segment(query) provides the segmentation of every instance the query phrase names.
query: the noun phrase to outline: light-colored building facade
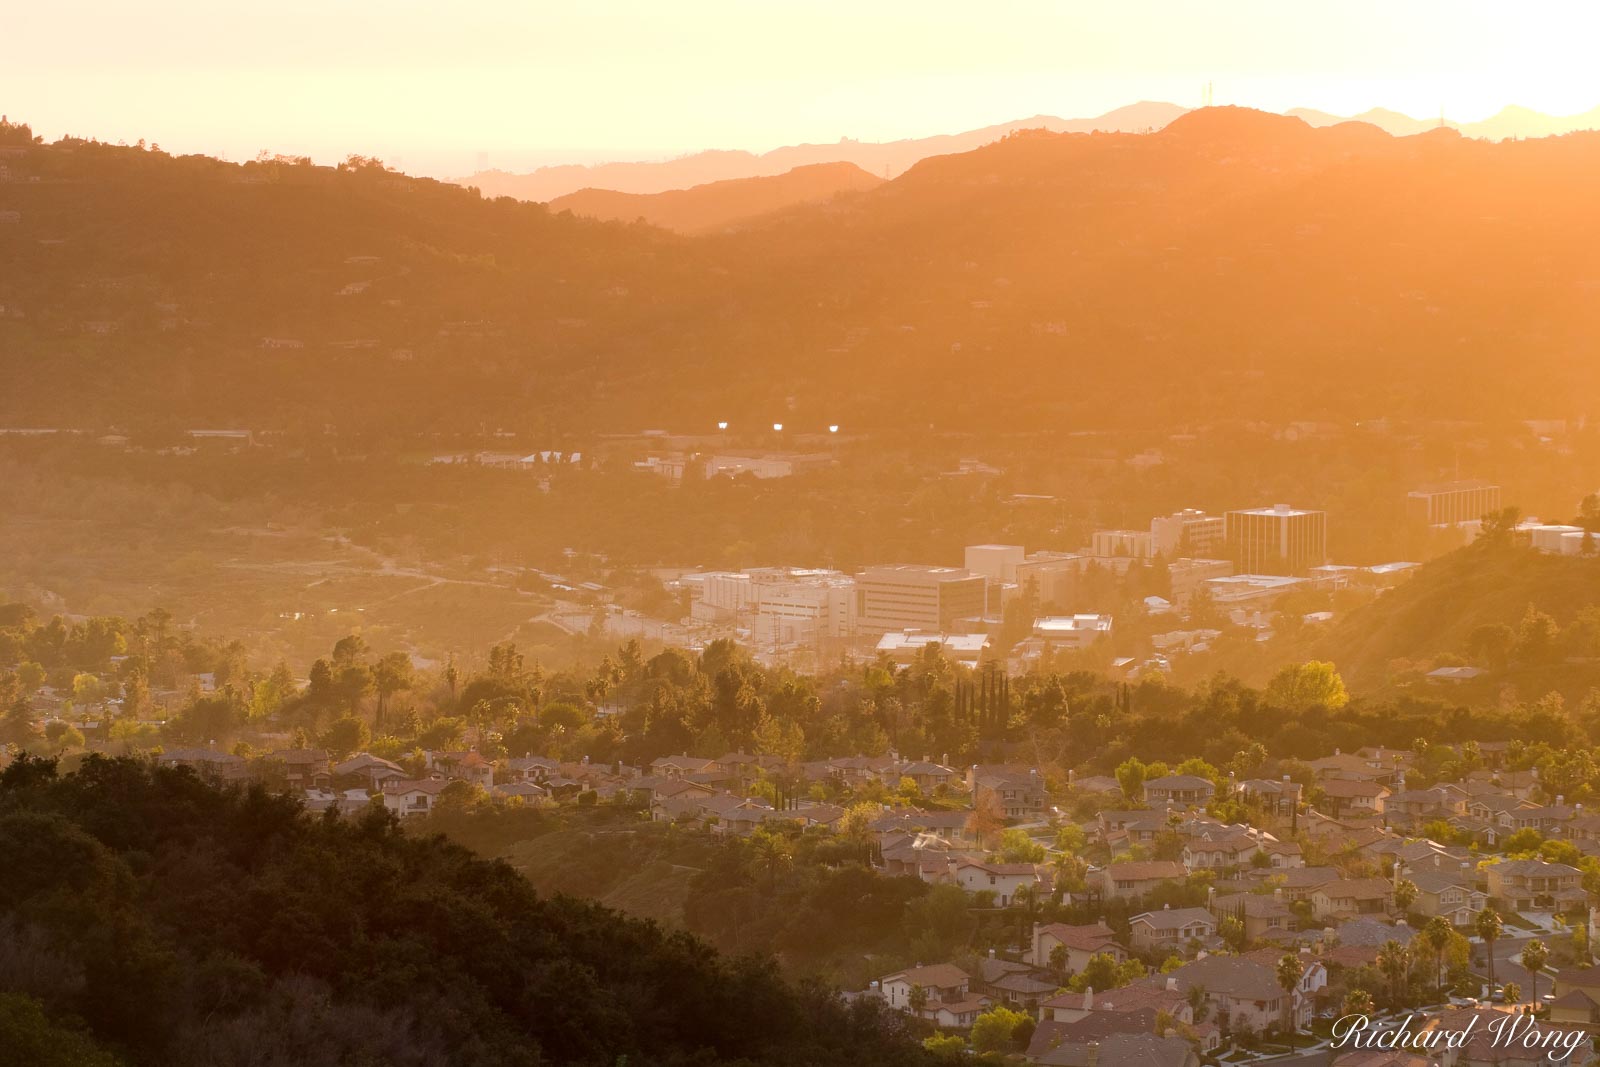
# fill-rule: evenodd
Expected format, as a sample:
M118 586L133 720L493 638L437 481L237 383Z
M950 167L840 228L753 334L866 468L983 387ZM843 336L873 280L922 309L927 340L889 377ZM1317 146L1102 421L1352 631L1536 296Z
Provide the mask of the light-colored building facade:
M962 568L902 564L869 567L856 577L858 631L869 634L903 630L920 630L949 633L958 630L958 620L984 615L987 601L987 579Z
M1226 540L1229 554L1239 571L1252 574L1293 575L1327 563L1327 517L1325 512L1294 508L1284 503L1269 507L1235 510L1225 513Z

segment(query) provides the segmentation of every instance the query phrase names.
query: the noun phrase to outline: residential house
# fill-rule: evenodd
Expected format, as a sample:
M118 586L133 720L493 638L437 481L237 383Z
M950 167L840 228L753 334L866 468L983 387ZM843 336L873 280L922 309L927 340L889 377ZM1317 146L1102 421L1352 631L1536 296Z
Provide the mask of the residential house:
M1169 986L1184 994L1197 987L1204 990L1204 999L1211 1009L1210 1014L1226 1031L1280 1031L1288 1017L1297 1028L1309 1024L1312 998L1297 988L1286 992L1278 981L1275 965L1240 956L1208 956L1180 967L1164 977Z
M1427 917L1444 916L1456 927L1471 928L1487 904L1487 895L1473 887L1469 872L1418 870L1407 872L1404 876L1417 886L1418 893L1411 910Z
M1059 983L1049 975L1024 963L994 958L992 949L991 956L980 961L979 972L974 978L976 992L1016 1009L1024 1010L1029 1014L1036 1014L1040 1004L1056 993Z
M899 777L912 779L923 794L932 794L941 787L948 787L957 777L956 772L950 767L927 761L908 762L899 768Z
M1009 864L988 862L971 859L953 860L949 865L948 879L969 893L993 892L997 903L1003 908L1018 903L1018 892L1025 888L1036 893L1044 883L1036 866L1029 863Z
M1218 832L1208 830L1186 841L1183 851L1183 862L1190 869L1218 869L1243 866L1249 863L1254 855L1262 849L1258 832L1227 826Z
M1312 893L1313 913L1319 920L1342 919L1364 916L1386 916L1390 912L1393 896L1393 888L1387 880L1380 878L1367 878L1347 879L1342 878L1317 887Z
M1186 878L1187 872L1183 865L1175 861L1146 861L1109 864L1097 871L1099 890L1106 899L1138 897L1151 892L1167 881L1181 882Z
M194 770L200 777L217 782L238 782L244 780L249 774L248 762L238 755L207 748L174 749L161 753L158 762L163 766L170 767L183 766Z
M1139 914L1130 919L1130 939L1134 949L1146 953L1185 948L1192 944L1209 942L1216 935L1217 921L1210 912L1202 908L1166 908Z
M1539 910L1556 910L1563 911L1582 906L1587 899L1582 884L1582 871L1564 864L1527 859L1502 861L1485 867L1489 896L1505 902L1514 911Z
M1241 799L1270 816L1289 818L1295 811L1301 799L1302 787L1285 775L1281 780L1271 779L1249 779L1239 783L1238 792Z
M1581 968L1564 968L1558 971L1554 983L1554 998L1550 1008L1549 1022L1554 1026L1582 1027L1593 1033L1600 1033L1600 966Z
M419 780L389 779L382 783L382 797L384 805L388 810L404 817L429 814L437 804L440 796L452 783L445 778L431 778Z
M1389 789L1375 781L1345 778L1330 778L1319 782L1318 786L1328 813L1337 818L1343 818L1355 815L1374 815L1384 812L1384 800L1391 794Z
M327 789L332 783L332 769L330 757L326 751L318 749L291 749L273 753L269 758L282 764L286 786L291 790L301 792L311 789Z
M886 976L879 983L884 1000L891 1008L912 1013L913 990L920 990L927 1000L920 1011L921 1016L932 1020L940 1027L966 1029L991 1002L989 997L971 993L969 974L951 963L912 967Z
M1067 974L1074 974L1082 970L1094 955L1109 954L1121 962L1128 954L1115 940L1115 933L1103 923L1084 925L1071 925L1058 923L1044 924L1034 923L1031 944L1025 959L1034 966L1040 968L1056 966L1055 955L1058 946L1062 951L1060 967Z
M974 804L991 800L1007 819L1031 820L1041 817L1046 809L1048 797L1042 780L1036 771L1017 772L1007 770L973 774Z
M1247 942L1278 939L1292 932L1295 926L1295 917L1284 898L1281 889L1272 894L1243 893L1220 896L1213 900L1211 910L1217 917L1235 917L1242 924Z
M395 763L364 752L336 765L332 769L334 780L363 781L372 791L380 790L386 781L406 779L406 772Z
M1203 807L1209 803L1215 792L1215 785L1208 779L1193 775L1168 775L1145 781L1143 788L1144 799L1147 805L1169 805L1183 807Z

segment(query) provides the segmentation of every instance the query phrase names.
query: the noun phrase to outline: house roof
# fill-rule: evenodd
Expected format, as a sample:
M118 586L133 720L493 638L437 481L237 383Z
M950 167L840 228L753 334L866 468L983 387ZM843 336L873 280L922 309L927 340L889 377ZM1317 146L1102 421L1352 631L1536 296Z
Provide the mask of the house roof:
M1174 861L1145 861L1141 862L1111 863L1103 869L1112 880L1143 881L1172 879L1180 880L1186 877L1188 871L1181 863Z
M1145 781L1144 785L1145 789L1194 791L1192 790L1215 790L1215 784L1208 779L1194 775L1168 775Z
M1387 788L1372 780L1344 779L1335 778L1322 781L1319 787L1326 796L1338 798L1377 797L1386 796L1389 792Z
M1356 879L1340 879L1318 887L1317 892L1331 900L1347 898L1361 900L1384 899L1391 896L1393 886L1384 878L1358 878Z
M1195 986L1201 986L1209 993L1253 1000L1273 1001L1283 996L1284 991L1278 982L1274 968L1243 957L1211 956L1189 963L1171 972L1167 977L1175 982L1180 991L1186 993Z
M912 985L919 985L925 988L948 988L969 982L969 974L953 964L946 963L913 967L887 975L881 980L884 985L897 981L903 981Z
M1201 922L1214 925L1216 921L1212 913L1203 908L1193 907L1189 908L1168 908L1136 915L1129 920L1131 924L1142 922L1157 930L1173 930L1194 923Z
M1115 934L1108 926L1103 923L1084 925L1073 925L1053 923L1040 927L1039 936L1050 935L1068 948L1094 952L1114 942Z
M1136 1064L1140 1067L1182 1067L1195 1061L1195 1053L1187 1041L1178 1037L1160 1037L1147 1033L1119 1033L1107 1036L1096 1045L1089 1042L1066 1043L1037 1057L1036 1062L1053 1067L1090 1067L1097 1064L1109 1065Z

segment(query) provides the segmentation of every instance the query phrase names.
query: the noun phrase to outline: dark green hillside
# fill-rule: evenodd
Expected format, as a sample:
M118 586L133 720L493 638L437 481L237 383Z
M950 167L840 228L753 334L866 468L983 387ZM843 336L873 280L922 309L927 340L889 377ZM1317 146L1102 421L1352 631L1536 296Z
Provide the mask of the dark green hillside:
M570 898L540 898L510 867L479 861L458 845L407 837L384 815L343 822L305 818L293 802L261 792L219 792L185 771L157 771L137 761L91 758L75 773L58 776L52 763L21 758L0 775L0 1056L72 1040L81 1054L63 1062L144 1064L283 1065L778 1064L913 1063L923 1053L869 1007L845 1008L823 989L789 987L763 962L726 960L702 943Z
M1594 684L1600 674L1596 664L1578 662L1600 654L1592 617L1600 603L1600 557L1560 557L1523 547L1478 545L1454 552L1424 565L1410 581L1347 615L1313 652L1335 662L1349 682L1366 690L1377 687L1420 664L1439 659L1486 668L1494 677L1481 684L1502 680L1516 681L1524 692L1537 692L1536 682L1548 674L1549 688L1567 688L1569 682ZM1552 635L1522 633L1531 605L1537 615L1548 615L1560 632Z

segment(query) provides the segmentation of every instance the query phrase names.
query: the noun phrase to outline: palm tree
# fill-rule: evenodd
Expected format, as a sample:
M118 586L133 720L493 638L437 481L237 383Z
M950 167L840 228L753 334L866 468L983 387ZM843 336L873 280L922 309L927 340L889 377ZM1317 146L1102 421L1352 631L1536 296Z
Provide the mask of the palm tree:
M1437 990L1442 996L1443 988L1442 953L1448 946L1454 932L1450 921L1442 916L1433 916L1425 926L1422 932L1424 940L1434 950L1436 965L1435 973Z
M1370 1015L1376 1008L1371 994L1366 990L1355 988L1348 991L1344 999L1342 1014L1347 1015Z
M1488 962L1488 976L1491 993L1494 985L1494 943L1502 933L1503 921L1494 907L1488 906L1480 913L1476 922L1476 932L1486 943Z
M1529 974L1531 983L1531 998L1536 1010L1539 1004L1538 991L1539 974L1549 958L1549 949L1541 940L1535 939L1525 945L1520 955L1520 961Z
M913 984L908 994L907 1003L912 1015L920 1017L928 1002L929 996L927 989L919 984Z
M1407 914L1418 896L1419 890L1416 884L1408 879L1401 879L1395 885L1393 894L1396 906L1402 915Z
M1303 969L1298 959L1293 954L1285 954L1280 959L1276 967L1276 975L1278 983L1285 993L1284 1006L1285 1028L1291 1050L1293 1049L1296 1030L1294 1011L1294 992L1301 980Z
M1380 970L1389 981L1391 1002L1392 1006L1398 1007L1402 999L1405 982L1410 963L1410 950L1393 939L1385 942L1378 954L1377 961Z

